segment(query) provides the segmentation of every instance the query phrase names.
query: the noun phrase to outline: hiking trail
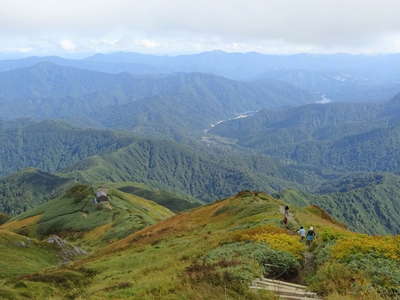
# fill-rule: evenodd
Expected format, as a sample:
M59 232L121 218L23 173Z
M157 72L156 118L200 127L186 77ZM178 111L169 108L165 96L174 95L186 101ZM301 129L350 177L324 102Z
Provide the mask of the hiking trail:
M258 278L253 281L250 287L250 289L266 290L274 293L279 296L280 299L295 300L322 300L316 293L307 291L307 286L296 284L286 282L277 280L269 279L262 277L263 278Z
M313 292L307 291L307 286L303 285L286 282L278 280L270 279L264 277L258 278L253 281L250 287L251 289L266 290L275 293L280 299L295 300L320 299L317 294ZM306 274L314 271L314 255L308 247L304 254L304 266L300 273ZM288 217L288 221L296 226L300 226L299 225L292 212L289 211ZM279 210L282 215L286 214L285 213L285 206L280 206Z

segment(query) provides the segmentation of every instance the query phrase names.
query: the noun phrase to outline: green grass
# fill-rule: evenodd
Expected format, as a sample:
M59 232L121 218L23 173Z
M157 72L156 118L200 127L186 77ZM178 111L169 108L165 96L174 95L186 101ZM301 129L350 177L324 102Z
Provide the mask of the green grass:
M352 246L351 240L367 239L368 243L361 244L366 254L378 247L396 253L398 239L370 237L350 232L319 208L290 206L294 217L290 219L289 230L280 224L282 217L281 209L285 203L264 193L244 191L233 197L181 213L129 234L123 233L125 237L96 250L89 256L64 267L42 271L24 277L12 283L6 281L3 290L13 294L15 299L23 299L22 294L31 299L86 299L90 300L115 299L241 299L275 299L272 294L255 292L248 289L251 280L264 275L299 283L310 282L312 288L326 296L361 297L366 289L358 289L363 283L371 285L370 295L384 298L389 286L398 283L397 258L387 257L385 253L379 258L371 258L372 264L348 255L341 258L335 257ZM306 226L314 225L319 237L310 250L315 254L315 268L303 269L305 248L293 231L301 225ZM111 190L113 206L120 209L128 206L133 196L117 190ZM104 231L101 225L80 238L88 242L92 236L99 240L111 227ZM87 199L80 193L86 189L80 186L73 194L81 196L69 200L81 204ZM384 283L385 290L377 289L379 282ZM335 244L342 242L341 246L335 251ZM340 282L335 279L344 276L345 280ZM161 213L156 209L150 216ZM115 224L116 229L125 225Z
M159 189L153 188L141 183L129 182L122 182L111 185L114 187L126 193L132 194L146 199L151 200L175 212L178 212L200 206L202 202L190 196L177 193L174 193Z
M38 238L43 238L52 234L56 234L74 240L81 245L96 246L120 239L134 232L164 219L173 215L171 211L151 201L113 189L109 189L108 193L110 200L109 204L96 204L93 202L94 196L94 189L86 185L77 185L67 191L64 195L39 206L16 217L10 221L17 224L11 228L14 231ZM25 224L24 220L28 220L33 217L39 218L32 223ZM11 226L7 224L3 226Z
M0 278L7 278L19 276L39 271L56 265L59 261L56 250L49 245L20 235L2 230L0 230Z

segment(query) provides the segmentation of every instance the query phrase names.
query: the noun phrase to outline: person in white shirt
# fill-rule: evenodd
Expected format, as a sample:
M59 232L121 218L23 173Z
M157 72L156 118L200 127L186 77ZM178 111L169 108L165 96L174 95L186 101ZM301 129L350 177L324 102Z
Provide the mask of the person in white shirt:
M306 231L302 225L299 230L297 232L300 236L302 241L303 240L304 240L306 236Z

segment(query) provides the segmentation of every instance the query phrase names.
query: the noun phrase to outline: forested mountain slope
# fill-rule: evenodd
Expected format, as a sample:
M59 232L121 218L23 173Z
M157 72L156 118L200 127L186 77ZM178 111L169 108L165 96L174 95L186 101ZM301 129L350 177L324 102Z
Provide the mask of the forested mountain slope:
M46 121L38 122L26 120L11 122L0 122L0 176L9 174L18 170L30 167L39 168L44 171L58 171L87 157L94 155L116 150L129 144L133 141L133 138L127 134L103 130L88 129L84 129L73 127L65 123L56 121Z
M371 234L400 234L400 177L392 174L359 174L357 175L345 176L341 179L337 181L327 183L320 187L319 194L312 194L300 191L290 190L283 191L280 196L283 200L298 205L307 205L314 204L323 208L333 216L347 225L353 230Z
M299 186L295 183L288 181L291 176L299 176L298 181L307 176L294 167L291 172L285 168L281 169L279 162L259 159L259 163L265 163L256 167L250 166L251 158L240 158L233 156L215 156L202 152L168 141L137 139L133 144L111 153L98 156L94 156L80 162L64 170L63 174L82 182L110 182L135 181L166 189L170 189L190 195L200 200L209 201L216 197L223 197L241 190L250 188L264 190L272 192L284 186Z
M49 200L56 196L62 191L74 183L72 179L58 176L35 169L25 169L14 174L0 178L0 212L4 212L11 215L15 215Z
M293 160L303 164L309 164L326 168L349 171L387 171L398 172L400 165L400 155L399 151L400 141L400 131L397 101L395 99L384 104L342 104L338 103L321 105L317 104L304 106L280 111L262 111L248 118L224 122L211 129L210 133L233 139L241 146L252 148L273 156Z
M0 119L11 119L25 117L40 119L66 119L82 125L115 127L118 125L146 120L148 126L157 126L157 116L161 114L165 119L173 118L173 114L164 106L174 107L178 114L187 115L193 119L205 119L204 123L206 129L210 120L215 122L241 112L253 110L314 102L317 98L311 94L285 83L269 80L260 85L236 81L213 75L197 73L182 73L154 76L136 76L126 73L110 74L56 65L51 63L42 63L29 67L0 73L0 106L1 110ZM107 114L109 110L126 113L122 121L110 120ZM143 99L136 109L135 101ZM149 117L143 115L146 111L152 113Z

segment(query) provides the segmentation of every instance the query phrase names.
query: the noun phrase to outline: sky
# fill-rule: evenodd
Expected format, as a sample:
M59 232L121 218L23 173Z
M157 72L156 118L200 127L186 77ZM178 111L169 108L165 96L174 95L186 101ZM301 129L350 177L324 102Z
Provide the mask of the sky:
M0 53L25 56L34 55L50 55L81 56L93 53L104 52L129 51L158 54L178 54L217 50L232 52L255 52L279 54L306 53L353 53L374 54L400 52L400 1L395 0L235 0L38 0L0 0Z

